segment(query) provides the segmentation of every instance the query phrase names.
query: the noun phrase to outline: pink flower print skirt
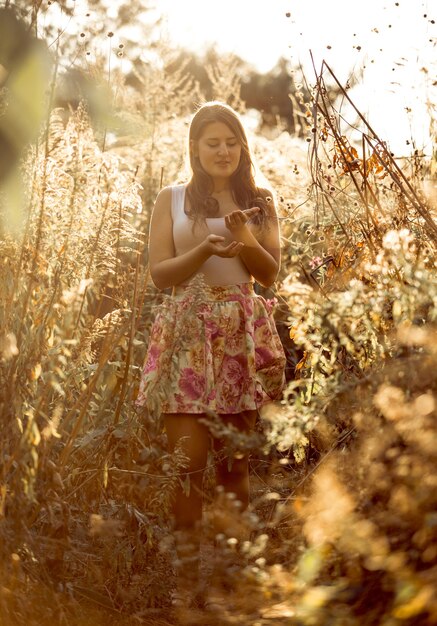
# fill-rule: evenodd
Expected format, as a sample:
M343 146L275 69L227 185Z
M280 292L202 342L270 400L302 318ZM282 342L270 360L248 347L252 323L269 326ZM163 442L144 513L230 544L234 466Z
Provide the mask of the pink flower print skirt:
M226 286L209 286L194 280L189 285L174 287L172 296L168 296L159 307L150 334L148 350L141 376L139 393L136 402L136 406L146 406L153 411L165 413L203 413L207 410L220 414L233 414L256 409L264 404L281 398L285 382L285 355L272 314L273 303L254 293L253 282Z

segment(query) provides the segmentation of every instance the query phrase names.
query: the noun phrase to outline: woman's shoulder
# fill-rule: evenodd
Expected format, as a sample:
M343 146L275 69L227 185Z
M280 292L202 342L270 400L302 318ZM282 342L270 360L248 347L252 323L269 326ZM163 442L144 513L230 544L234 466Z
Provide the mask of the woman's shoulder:
M168 213L173 215L173 206L177 205L183 201L183 196L186 185L184 182L163 187L158 193L154 205L154 212L161 215Z
M153 211L155 215L159 215L170 214L172 202L172 186L166 186L161 189L158 193L155 200L154 204Z
M161 196L171 196L174 190L184 189L187 185L187 183L174 183L176 184L169 185L162 188L158 193L158 197Z
M158 202L168 202L172 200L173 194L177 193L181 193L186 187L186 183L179 183L170 185L164 187L158 192L156 200Z

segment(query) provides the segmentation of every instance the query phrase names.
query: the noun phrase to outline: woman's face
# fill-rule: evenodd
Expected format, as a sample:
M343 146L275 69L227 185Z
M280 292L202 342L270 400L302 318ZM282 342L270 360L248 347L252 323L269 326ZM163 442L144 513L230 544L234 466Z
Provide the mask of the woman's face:
M198 156L203 169L214 179L230 177L237 169L239 164L241 152L241 145L234 133L224 122L210 122L204 129L202 134L197 142L194 142L193 149L194 156Z

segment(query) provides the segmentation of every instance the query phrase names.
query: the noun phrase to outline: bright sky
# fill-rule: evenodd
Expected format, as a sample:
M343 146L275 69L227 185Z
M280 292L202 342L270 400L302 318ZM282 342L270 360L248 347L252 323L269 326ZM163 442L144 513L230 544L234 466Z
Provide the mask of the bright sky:
M429 0L275 0L221 0L217 2L202 0L156 0L157 9L164 14L164 30L171 40L198 53L214 43L219 51L235 53L250 62L261 72L270 70L282 55L296 64L301 63L310 82L314 78L309 52L311 48L319 70L322 59L327 61L344 85L351 71L359 74L365 67L360 85L350 93L359 109L366 114L378 134L388 139L393 150L407 153L406 141L410 136L410 125L419 147L425 146L429 152L430 113L427 100L437 103L437 91L431 86L436 79L436 27L437 11L432 11L433 2Z
M281 56L291 60L292 67L302 65L309 84L315 81L309 50L313 52L317 71L324 58L344 85L352 72L359 78L358 86L348 92L382 139L388 140L391 148L398 155L409 154L411 148L405 142L413 137L426 154L431 154L430 126L432 114L436 125L437 88L436 19L435 0L214 0L149 0L156 10L145 12L145 21L162 14L162 35L175 44L200 53L214 45L219 52L232 52L247 60L260 72L268 72ZM75 16L68 20L59 12L55 21L70 32L86 30L87 11L94 15L90 0L69 0L75 8ZM119 7L127 4L127 0L101 0L107 7L108 29ZM138 20L129 26L129 37L142 42L144 25ZM112 42L114 47L123 40L123 33L117 33ZM294 80L302 82L298 73ZM149 51L145 45L144 56Z

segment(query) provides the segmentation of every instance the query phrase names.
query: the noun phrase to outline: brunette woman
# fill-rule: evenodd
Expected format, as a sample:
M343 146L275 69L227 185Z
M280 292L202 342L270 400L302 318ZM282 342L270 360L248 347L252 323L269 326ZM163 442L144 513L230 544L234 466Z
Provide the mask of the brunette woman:
M245 131L237 113L229 106L219 102L208 102L199 108L192 119L189 131L189 157L192 174L188 183L166 187L158 194L151 218L149 245L150 274L154 283L161 290L171 287L172 293L159 308L152 328L137 404L159 409L163 416L170 452L180 441L189 460L190 489L188 494L181 488L177 491L174 506L176 536L188 536L191 549L185 550L185 568L181 565L179 589L186 588L176 602L186 597L187 587L193 588L198 550L198 525L202 516L202 478L211 441L218 454L217 481L226 491L233 492L244 508L249 503L249 475L247 454L230 459L223 455L224 442L211 436L210 430L200 419L211 412L240 431L248 432L254 428L259 406L280 398L284 383L285 356L272 316L271 303L254 292L254 282L269 288L276 279L280 265L280 244L278 220L272 193L256 185L252 160Z

